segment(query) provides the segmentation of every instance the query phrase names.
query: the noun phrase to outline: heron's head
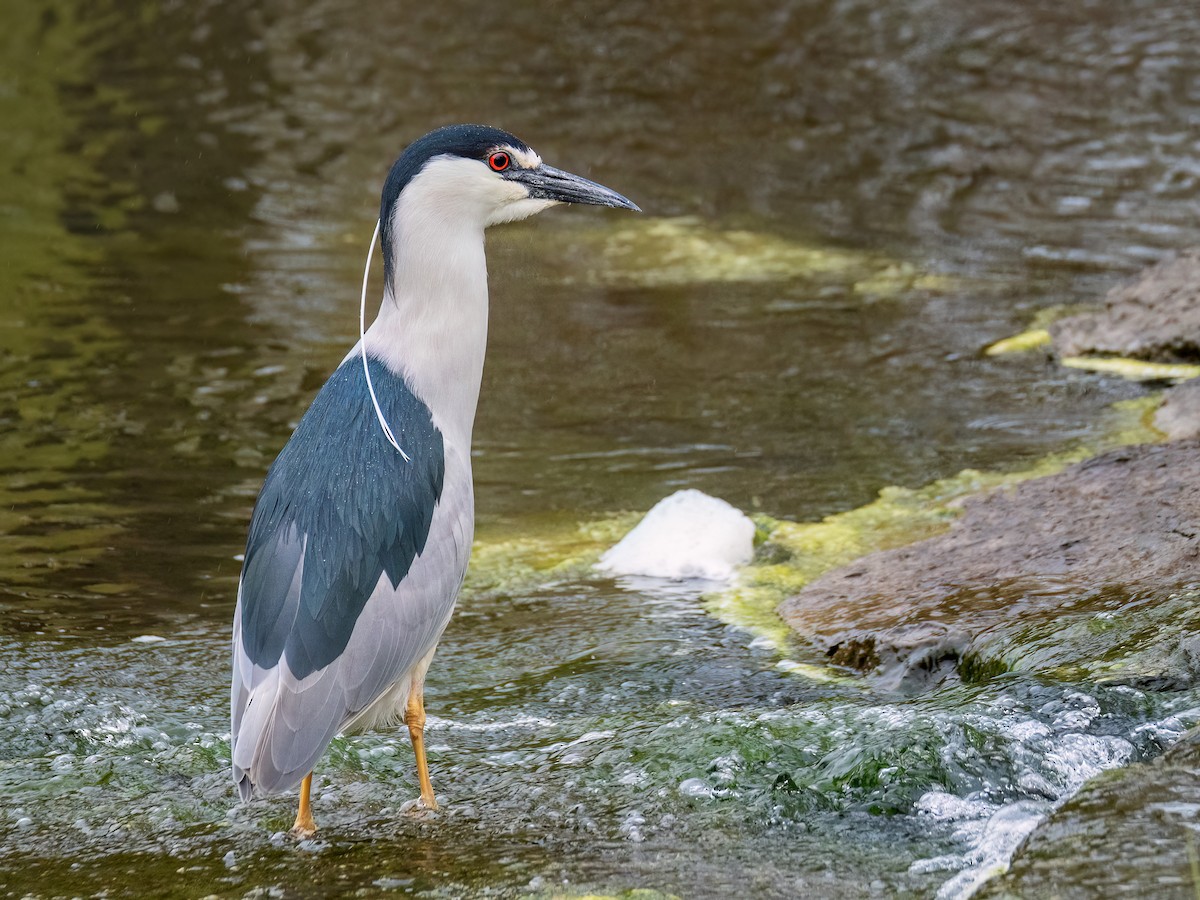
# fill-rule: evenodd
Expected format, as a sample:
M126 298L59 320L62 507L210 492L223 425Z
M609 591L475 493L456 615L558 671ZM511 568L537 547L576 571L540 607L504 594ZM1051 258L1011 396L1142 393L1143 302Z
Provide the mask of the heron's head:
M451 125L433 131L411 144L394 164L384 185L380 214L382 241L390 281L392 243L396 230L446 227L483 229L491 225L523 219L559 203L576 203L639 210L637 206L621 195L595 182L546 165L535 151L515 136L498 128L476 125Z

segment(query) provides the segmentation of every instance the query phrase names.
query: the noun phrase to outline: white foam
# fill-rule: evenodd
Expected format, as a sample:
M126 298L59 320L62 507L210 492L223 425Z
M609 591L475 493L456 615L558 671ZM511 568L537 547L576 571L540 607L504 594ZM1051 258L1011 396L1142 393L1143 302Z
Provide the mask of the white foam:
M1020 801L1002 806L986 820L971 850L964 858L967 867L942 885L937 892L937 900L956 900L969 897L985 882L1007 869L1009 861L1019 845L1042 821L1049 811L1049 804L1035 801Z
M596 568L604 572L617 575L646 576L676 580L699 579L727 582L734 577L737 569L750 561L753 554L754 524L745 514L726 502L690 488L672 494L654 506L637 526L602 556Z
M914 861L909 870L913 874L958 870L937 890L936 900L967 900L985 881L1006 870L1018 846L1054 810L1071 798L1086 781L1103 771L1129 764L1135 752L1130 741L1116 736L1087 734L1062 730L1095 720L1100 708L1092 696L1074 692L1041 707L1041 714L1054 717L1053 724L1007 716L997 721L1011 740L1010 753L1018 768L1016 782L1028 797L998 805L976 796L961 798L939 791L930 791L917 801L914 811L920 816L953 827L953 837L965 847L963 852Z

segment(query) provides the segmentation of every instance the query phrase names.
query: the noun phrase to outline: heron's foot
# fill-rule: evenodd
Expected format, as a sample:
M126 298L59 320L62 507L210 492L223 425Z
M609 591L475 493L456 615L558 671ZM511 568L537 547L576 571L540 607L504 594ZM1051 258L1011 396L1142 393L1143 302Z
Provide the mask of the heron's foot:
M400 806L400 812L413 818L423 818L430 817L438 811L439 807L435 798L431 794L430 798L420 797L407 801Z
M298 840L305 840L314 836L317 831L317 827L310 814L305 821L298 817L290 832L291 835Z

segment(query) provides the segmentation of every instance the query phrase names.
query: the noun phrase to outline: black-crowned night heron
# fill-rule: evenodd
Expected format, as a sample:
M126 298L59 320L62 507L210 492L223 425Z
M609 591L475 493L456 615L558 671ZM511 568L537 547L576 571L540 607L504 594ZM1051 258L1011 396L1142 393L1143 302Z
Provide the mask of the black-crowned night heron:
M488 316L484 231L489 225L520 220L562 202L639 209L631 201L600 185L546 165L529 146L504 130L462 124L436 130L409 146L390 170L383 190L379 225L387 280L378 317L317 395L268 473L252 514L233 627L232 770L241 798L275 794L302 785L294 834L315 832L310 803L312 770L335 735L404 721L416 755L421 804L436 810L423 744L423 679L448 621L467 568L474 528L471 439L484 359Z

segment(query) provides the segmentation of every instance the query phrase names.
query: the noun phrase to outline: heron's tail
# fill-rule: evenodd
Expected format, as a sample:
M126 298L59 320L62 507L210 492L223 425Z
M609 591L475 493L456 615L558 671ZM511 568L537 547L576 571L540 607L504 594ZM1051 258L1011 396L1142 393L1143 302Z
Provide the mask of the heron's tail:
M233 779L244 801L255 795L269 796L293 789L312 770L343 723L343 697L337 689L337 681L327 669L298 682L287 667L286 657L270 670L238 666L246 661L235 657L235 673L232 690L231 750ZM238 674L250 675L249 683Z

